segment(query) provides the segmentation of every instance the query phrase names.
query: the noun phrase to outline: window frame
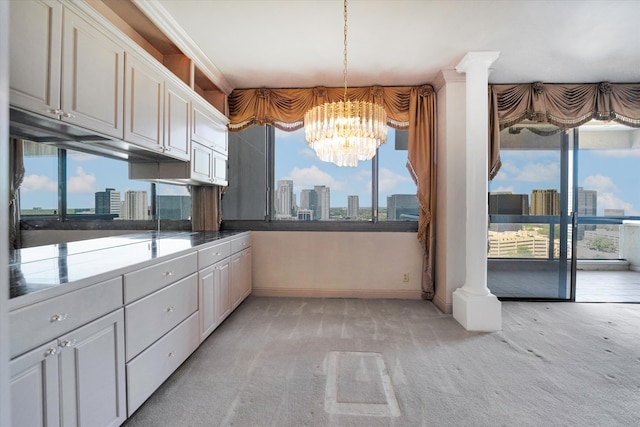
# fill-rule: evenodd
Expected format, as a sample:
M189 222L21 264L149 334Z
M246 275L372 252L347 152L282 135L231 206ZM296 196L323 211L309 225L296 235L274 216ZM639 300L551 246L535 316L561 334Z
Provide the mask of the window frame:
M227 220L223 219L221 228L227 230L283 231L323 231L346 232L418 232L418 220L398 221L379 221L378 215L379 203L378 185L379 181L379 159L377 153L372 159L372 221L310 221L276 220L275 216L273 196L275 192L275 127L267 124L265 128L265 146L266 150L265 161L265 169L267 173L267 180L265 192L265 220Z

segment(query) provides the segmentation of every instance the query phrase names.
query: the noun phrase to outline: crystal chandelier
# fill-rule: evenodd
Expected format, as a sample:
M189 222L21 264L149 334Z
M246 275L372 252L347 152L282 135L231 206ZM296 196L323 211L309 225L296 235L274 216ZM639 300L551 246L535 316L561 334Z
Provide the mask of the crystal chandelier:
M359 160L370 160L376 153L378 147L386 142L387 126L387 117L384 108L380 105L371 102L361 101L350 101L347 97L347 0L344 0L344 71L344 92L343 101L327 103L314 107L305 114L304 120L305 134L308 145L313 148L322 161L332 162L339 166L345 166L356 167Z

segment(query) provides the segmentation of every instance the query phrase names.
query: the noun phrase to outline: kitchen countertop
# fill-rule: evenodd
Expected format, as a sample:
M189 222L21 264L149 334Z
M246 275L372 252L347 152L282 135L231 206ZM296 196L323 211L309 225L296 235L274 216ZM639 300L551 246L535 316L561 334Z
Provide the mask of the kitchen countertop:
M192 250L196 247L244 233L243 231L200 232L151 231L147 232L41 246L11 251L9 262L10 284L10 304L13 308L61 293L73 290L84 285L101 281L143 267L156 259ZM64 290L66 284L76 284ZM18 299L23 303L17 304Z

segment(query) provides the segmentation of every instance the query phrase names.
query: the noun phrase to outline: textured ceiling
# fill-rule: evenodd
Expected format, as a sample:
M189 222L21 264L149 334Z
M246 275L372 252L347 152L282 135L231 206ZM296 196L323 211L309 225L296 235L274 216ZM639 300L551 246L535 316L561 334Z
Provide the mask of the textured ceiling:
M517 83L539 81L554 83L590 82L640 82L640 1L514 0L510 1L454 0L351 0L348 7L348 86L378 85L413 85L432 82L441 69L453 69L468 51L499 51L500 55L490 75L490 83ZM152 2L176 23L210 60L232 88L342 86L343 8L341 0L137 0Z

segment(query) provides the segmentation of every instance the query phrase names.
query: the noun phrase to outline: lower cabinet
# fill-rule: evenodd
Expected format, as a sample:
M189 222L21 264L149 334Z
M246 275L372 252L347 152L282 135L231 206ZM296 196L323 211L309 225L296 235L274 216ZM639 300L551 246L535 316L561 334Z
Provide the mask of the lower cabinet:
M251 293L252 287L252 274L251 269L252 259L251 248L249 247L233 255L231 263L232 265L232 290L231 294L232 298L232 309L234 309Z
M124 320L123 309L118 310L14 359L10 362L11 378L11 403L13 426L119 426L126 418L124 355Z
M144 402L189 356L200 345L198 312L197 311L136 357L127 364L127 398L129 415L133 414Z
M229 258L204 269L199 272L199 297L200 325L200 340L201 342L209 336L231 311L230 292L230 265Z

